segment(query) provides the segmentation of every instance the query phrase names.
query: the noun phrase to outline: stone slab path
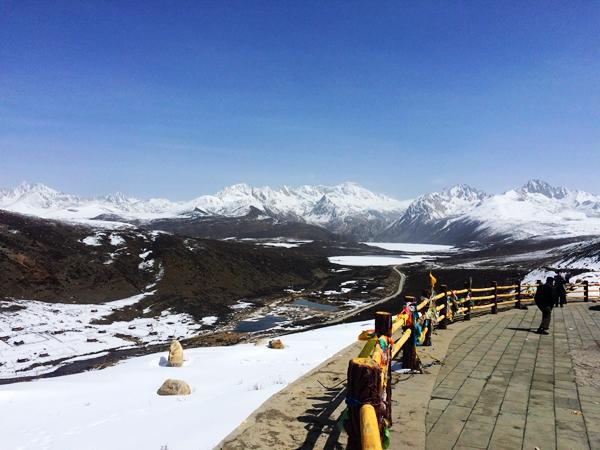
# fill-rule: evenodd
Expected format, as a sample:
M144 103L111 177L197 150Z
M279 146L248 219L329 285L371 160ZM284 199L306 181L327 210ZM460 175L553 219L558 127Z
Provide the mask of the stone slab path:
M429 404L426 421L427 432L426 447L432 450L455 449L532 449L549 450L600 449L600 308L592 303L581 302L554 309L550 336L543 336L533 333L542 317L534 305L526 311L520 310L507 311L494 316L488 315L474 320L452 340L443 366L438 375Z

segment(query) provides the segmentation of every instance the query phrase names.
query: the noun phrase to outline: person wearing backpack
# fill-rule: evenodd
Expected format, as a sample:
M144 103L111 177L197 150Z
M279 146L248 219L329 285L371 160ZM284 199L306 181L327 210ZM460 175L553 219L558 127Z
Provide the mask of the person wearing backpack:
M551 318L552 308L554 304L554 279L551 277L547 277L546 283L538 285L534 298L536 305L540 310L542 314L542 319L539 327L536 332L539 334L548 335Z

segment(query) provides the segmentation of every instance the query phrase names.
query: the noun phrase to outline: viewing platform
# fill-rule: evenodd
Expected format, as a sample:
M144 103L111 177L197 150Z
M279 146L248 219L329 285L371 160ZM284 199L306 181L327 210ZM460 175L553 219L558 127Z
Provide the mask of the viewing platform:
M434 331L431 346L418 346L417 351L425 370L423 374L392 373L392 406L391 449L415 448L440 449L600 449L600 305L592 302L574 302L553 310L550 336L534 334L542 315L534 304L525 309L510 309L453 323L447 329ZM342 449L347 447L347 436L336 424L345 407L348 361L357 355L364 344L358 341L269 399L220 444L221 449L264 448L293 449Z

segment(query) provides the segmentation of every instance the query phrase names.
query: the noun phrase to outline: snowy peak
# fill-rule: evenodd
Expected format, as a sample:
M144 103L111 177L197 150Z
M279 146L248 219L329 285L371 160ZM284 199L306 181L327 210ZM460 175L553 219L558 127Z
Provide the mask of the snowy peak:
M425 222L447 218L463 214L477 206L482 201L490 196L489 195L473 187L463 184L459 184L439 192L430 193L420 197L411 204L404 215L400 220L421 221Z
M31 184L24 182L12 189L5 189L0 192L0 207L7 209L13 205L24 204L34 208L47 208L62 207L66 205L75 204L81 200L78 197L62 193L41 183Z
M105 195L107 196L102 197L102 200L117 205L128 205L141 201L135 198L127 197L124 193L118 192L114 194Z
M247 197L253 195L253 188L247 184L243 183L239 183L226 187L217 193L216 197L222 198L237 197Z
M562 187L555 187L544 181L536 179L533 179L529 181L519 189L519 192L523 194L539 194L549 198L558 199L563 199L567 197L570 192L566 188Z

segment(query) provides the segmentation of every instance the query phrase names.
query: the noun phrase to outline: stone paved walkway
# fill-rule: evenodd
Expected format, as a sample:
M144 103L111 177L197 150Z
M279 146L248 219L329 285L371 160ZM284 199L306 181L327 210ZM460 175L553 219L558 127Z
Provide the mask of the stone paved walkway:
M537 328L541 315L534 305L526 311L514 310L486 316L473 321L452 340L443 366L438 374L429 404L426 420L426 447L431 450L454 449L531 449L550 450L600 449L600 310L589 309L593 303L571 303L566 308L554 310L551 336L541 336L531 332Z

